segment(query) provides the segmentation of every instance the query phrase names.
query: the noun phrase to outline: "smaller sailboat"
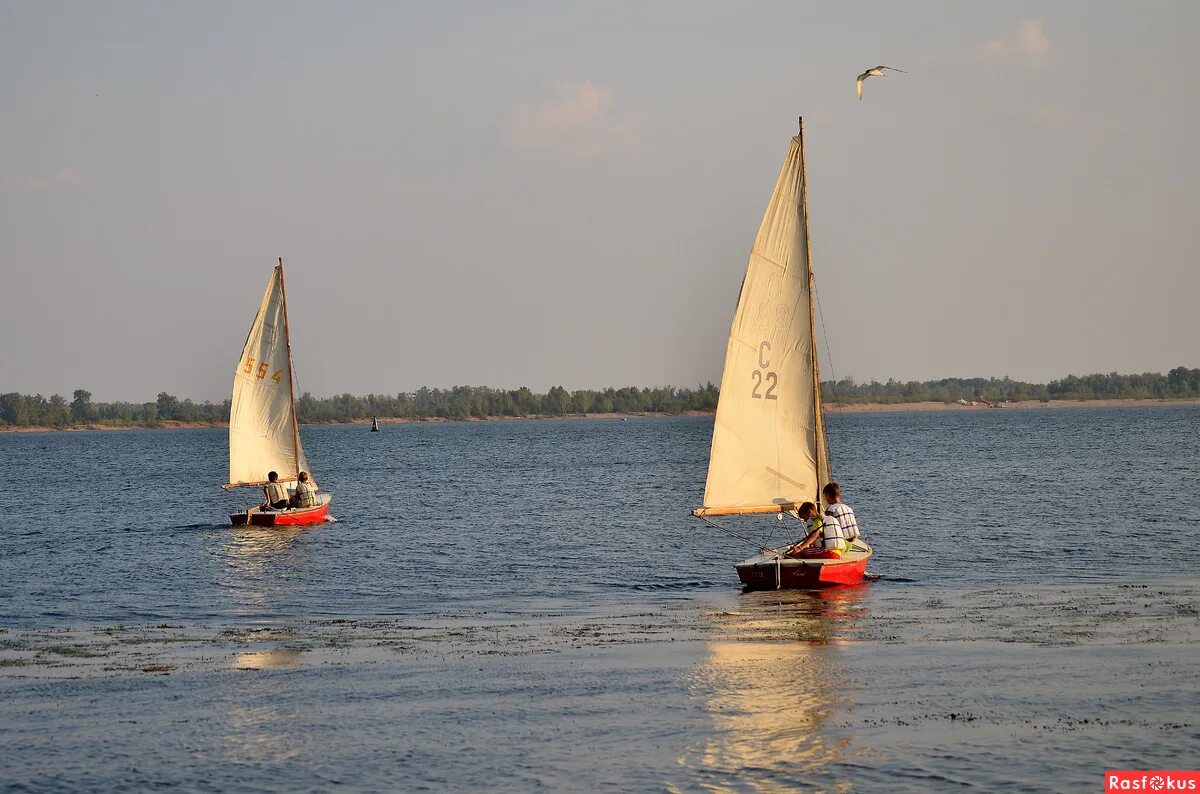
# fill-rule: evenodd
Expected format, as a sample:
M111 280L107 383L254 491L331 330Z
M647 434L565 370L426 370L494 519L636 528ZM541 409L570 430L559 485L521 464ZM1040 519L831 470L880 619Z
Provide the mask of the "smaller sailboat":
M692 512L707 522L709 516L773 514L777 519L796 512L806 500L822 510L822 489L831 479L819 381L814 308L814 285L809 244L803 128L793 138L749 258L730 333L715 420L703 505ZM862 582L872 549L865 541L856 538L838 559L787 555L792 543L777 547L759 542L761 553L736 565L739 578L748 589L811 588Z
M282 257L273 271L235 371L229 426L229 480L224 489L267 486L269 473L275 472L279 484L290 493L309 490L297 488L303 472L315 490L317 482L311 476L300 439L296 409L294 370L288 324ZM294 506L281 509L254 507L230 516L233 526L293 526L315 524L326 520L332 496L327 493L298 493L293 499Z
M380 432L380 425L377 417L373 417L371 432Z

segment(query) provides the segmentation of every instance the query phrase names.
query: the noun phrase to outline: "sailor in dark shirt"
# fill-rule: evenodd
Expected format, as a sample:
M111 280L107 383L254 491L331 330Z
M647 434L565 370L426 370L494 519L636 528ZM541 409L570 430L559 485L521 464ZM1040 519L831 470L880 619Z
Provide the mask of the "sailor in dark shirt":
M289 505L289 495L286 486L278 481L278 473L272 470L268 475L268 482L264 487L264 493L266 497L266 503L259 509L266 510L281 510L286 509Z

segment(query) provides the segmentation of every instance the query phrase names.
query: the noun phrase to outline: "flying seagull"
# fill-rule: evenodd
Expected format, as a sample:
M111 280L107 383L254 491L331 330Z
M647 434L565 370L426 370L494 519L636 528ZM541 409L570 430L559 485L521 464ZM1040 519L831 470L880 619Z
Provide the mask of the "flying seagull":
M891 67L881 65L867 70L858 76L857 81L857 89L858 99L861 100L862 96L862 88L864 80L871 76L876 76L881 77L886 76L884 70L897 71L897 72L906 73L905 71Z

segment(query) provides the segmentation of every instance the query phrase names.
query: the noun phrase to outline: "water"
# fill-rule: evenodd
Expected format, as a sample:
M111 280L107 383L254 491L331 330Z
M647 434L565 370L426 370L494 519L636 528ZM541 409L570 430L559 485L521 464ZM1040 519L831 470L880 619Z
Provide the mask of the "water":
M0 434L0 782L15 790L110 790L167 786L196 791L497 789L738 790L1097 790L1105 768L1195 768L1200 760L1199 689L1195 675L1200 610L1200 406L834 415L829 418L834 470L876 551L870 585L822 593L739 593L732 564L754 550L690 518L702 490L712 418L542 421L405 425L304 427L305 448L322 487L333 491L335 523L298 531L229 528L223 517L251 501L249 492L224 495L225 432L213 430ZM733 518L728 525L777 539L796 534L792 524Z

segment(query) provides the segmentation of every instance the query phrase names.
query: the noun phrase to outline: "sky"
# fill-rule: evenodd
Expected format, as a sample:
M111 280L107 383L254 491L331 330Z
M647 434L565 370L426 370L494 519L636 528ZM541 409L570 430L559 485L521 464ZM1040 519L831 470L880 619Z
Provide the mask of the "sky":
M42 3L0 2L0 390L61 395L86 387L96 400L152 400L159 391L200 399L226 399L245 336L277 257L284 257L298 387L315 395L385 393L463 384L544 389L718 383L731 317L748 254L799 115L805 117L813 262L824 327L822 377L904 380L1005 375L1038 383L1071 374L1200 367L1199 104L1187 78L1200 68L1200 4L1151 2L604 3ZM857 101L855 76L880 63L908 71L868 80Z

